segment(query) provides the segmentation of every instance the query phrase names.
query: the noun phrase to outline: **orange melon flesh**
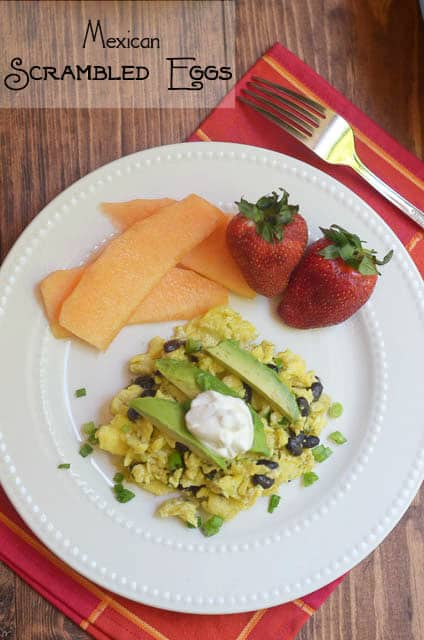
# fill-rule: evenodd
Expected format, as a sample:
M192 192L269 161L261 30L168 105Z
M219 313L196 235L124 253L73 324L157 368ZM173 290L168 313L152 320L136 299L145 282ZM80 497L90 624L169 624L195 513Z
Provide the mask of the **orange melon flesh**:
M71 293L79 281L85 269L85 266L64 270L60 270L53 272L43 279L39 286L41 295L47 316L53 335L57 338L65 338L71 335L68 331L59 325L59 315L63 302Z
M133 324L179 320L189 320L204 313L212 307L228 304L228 291L220 285L199 275L191 270L174 267L167 272L158 284L139 304L126 324ZM71 333L60 326L58 320L61 307L64 301L76 285L81 277L85 267L53 272L42 281L40 288L47 316L53 335L57 338L63 338L72 337Z
M72 269L56 271L48 275L40 284L40 292L52 333L57 338L71 337L71 333L59 325L59 315L63 302L75 287L85 270L86 265ZM139 199L123 202L101 203L101 209L111 220L114 225L121 230L125 230L129 226L151 215L162 207L176 202L168 197L158 199ZM97 255L92 255L91 260L95 259Z
M237 264L232 257L226 241L226 230L231 216L221 213L221 222L213 233L181 260L181 265L223 285L232 291L244 297L253 298L257 294L248 285ZM161 199L141 199L118 203L102 203L101 208L118 228L124 230L139 220L149 216L161 207L176 201L166 198Z
M250 287L245 280L237 264L230 253L226 239L226 235L227 227L231 218L229 215L222 213L221 219L215 231L201 243L190 251L180 262L181 265L194 271L223 285L232 291L244 297L250 298L254 298L256 294Z
M176 202L175 200L168 198L161 198L157 199L136 199L125 202L105 202L101 204L101 211L106 214L117 228L123 231L139 221L149 216L161 208Z
M228 304L228 291L222 286L189 270L176 267L166 273L159 283L142 301L129 319L128 324L132 324L178 320L189 320L204 313L213 307Z
M76 286L62 306L59 317L60 325L75 335L101 350L106 348L125 324L140 302L158 283L168 270L176 265L186 253L212 233L221 215L219 209L197 195L191 194L179 202L161 208L157 213L134 224L108 244L96 261L88 265Z

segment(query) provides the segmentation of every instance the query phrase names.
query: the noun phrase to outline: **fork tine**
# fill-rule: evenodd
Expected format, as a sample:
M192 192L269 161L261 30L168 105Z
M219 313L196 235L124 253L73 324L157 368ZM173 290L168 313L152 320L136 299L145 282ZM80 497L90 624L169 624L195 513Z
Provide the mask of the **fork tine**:
M277 89L286 94L291 96L295 98L301 102L313 108L319 112L325 117L327 109L319 103L301 94L287 88L282 85L275 83L263 78L257 76L253 76L253 80L257 81Z
M252 82L246 83L253 88L254 88L288 106L299 114L300 114L307 118L318 126L321 124L320 119L309 111L292 101L287 99L280 95L275 92L269 90L265 88L258 83Z
M299 128L304 132L309 133L311 136L314 130L314 129L311 125L300 118L296 116L296 115L271 101L253 92L248 89L243 89L242 91L256 100L270 107L276 111L280 113L290 122L287 123L298 129Z
M309 138L306 134L297 129L296 129L282 119L266 110L250 100L247 99L242 96L238 96L238 100L246 104L256 111L260 113L267 119L276 124L287 132L292 135L298 139L303 140Z

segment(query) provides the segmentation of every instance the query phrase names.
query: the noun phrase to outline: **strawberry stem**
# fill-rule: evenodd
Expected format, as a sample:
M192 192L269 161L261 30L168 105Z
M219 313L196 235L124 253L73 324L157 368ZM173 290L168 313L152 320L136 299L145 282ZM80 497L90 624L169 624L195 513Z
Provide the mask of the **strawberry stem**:
M332 224L330 228L320 228L325 238L332 242L319 252L322 257L332 260L341 258L347 264L363 275L369 276L374 275L381 275L376 267L387 264L393 256L393 250L389 251L382 260L378 260L376 251L365 248L363 245L367 241L362 240L355 234L353 234L336 224Z
M280 187L281 195L274 191L270 195L266 195L258 199L256 203L252 203L241 197L240 201L235 203L238 207L241 214L248 219L255 222L257 233L267 242L271 243L282 241L284 233L284 227L290 223L299 209L298 205L290 205L288 201L289 195L283 188Z

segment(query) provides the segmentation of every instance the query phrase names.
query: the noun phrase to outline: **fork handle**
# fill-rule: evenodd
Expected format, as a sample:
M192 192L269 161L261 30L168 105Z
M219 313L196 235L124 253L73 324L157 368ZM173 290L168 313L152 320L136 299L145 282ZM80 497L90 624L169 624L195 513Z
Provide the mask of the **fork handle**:
M355 153L353 161L350 166L363 178L382 195L396 206L422 228L424 228L424 212L420 210L405 198L398 193L367 168Z

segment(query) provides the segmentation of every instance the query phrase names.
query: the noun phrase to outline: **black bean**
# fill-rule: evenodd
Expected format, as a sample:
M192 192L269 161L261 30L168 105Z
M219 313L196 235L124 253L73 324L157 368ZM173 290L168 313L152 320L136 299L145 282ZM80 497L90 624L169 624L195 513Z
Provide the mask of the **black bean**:
M183 340L173 339L164 343L163 349L165 353L169 353L176 350L181 347L185 345L185 341Z
M302 417L307 417L310 413L310 407L308 402L306 398L302 397L298 397L297 399L297 403Z
M310 388L313 396L313 401L317 401L320 397L323 391L323 386L321 382L317 381L312 384Z
M141 386L145 389L150 389L154 387L155 386L155 382L153 377L147 375L145 376L141 376L137 377L134 381L134 384Z
M178 489L191 492L194 496L197 492L197 491L201 489L203 485L191 485L187 487L183 487L180 485L179 485Z
M266 366L271 369L276 371L278 373L280 369L279 368L278 366L272 363L267 363L267 365Z
M154 397L156 394L156 390L154 389L144 389L140 397Z
M251 479L253 484L253 485L257 486L258 485L265 489L267 489L271 487L274 483L274 479L267 476L263 474L254 474Z
M176 442L175 447L175 448L179 453L184 454L184 453L189 451L189 449L187 446L180 442Z
M245 402L250 403L252 399L252 390L250 386L247 383L243 382L243 386L245 391L244 398L243 398Z
M288 440L287 447L288 450L291 455L295 456L299 456L301 455L303 451L303 447L302 443L303 439L303 434L299 436L290 436Z
M300 442L303 438L304 432L302 431L298 434L291 428L293 427L289 427L288 430L289 434L291 437L300 439Z
M304 436L303 441L302 443L304 448L314 448L314 447L319 445L320 441L319 437L311 435L307 436Z
M159 370L155 370L154 375L157 376L161 377L162 375L162 374Z
M217 473L217 471L215 470L213 470L205 474L205 477L210 480L213 480L215 477Z
M140 418L140 414L134 409L133 408L129 408L127 412L127 416L130 421L134 422L138 419Z
M261 460L257 460L256 464L258 465L262 465L267 467L270 469L277 469L279 466L278 462L272 460L264 459L259 459Z
M198 363L198 358L194 355L190 355L189 358L189 360L193 363Z

